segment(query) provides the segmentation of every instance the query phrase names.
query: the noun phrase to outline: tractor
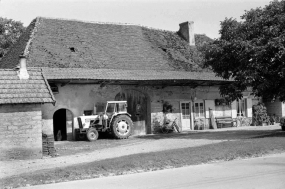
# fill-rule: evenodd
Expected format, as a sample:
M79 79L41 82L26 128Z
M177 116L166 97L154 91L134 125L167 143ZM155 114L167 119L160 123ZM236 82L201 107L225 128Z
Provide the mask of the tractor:
M131 135L132 131L133 123L131 119L131 115L127 111L127 101L107 101L104 112L96 113L96 115L85 115L77 117L78 121L79 129L75 129L76 137L77 139L81 139L86 136L89 141L94 141L98 139L99 133L97 132L108 132L112 134L115 138L120 139L126 139Z

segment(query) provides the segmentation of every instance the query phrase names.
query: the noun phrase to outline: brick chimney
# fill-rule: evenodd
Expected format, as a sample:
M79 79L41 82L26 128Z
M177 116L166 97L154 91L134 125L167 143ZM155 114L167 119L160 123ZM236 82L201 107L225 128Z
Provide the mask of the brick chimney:
M20 59L19 62L20 68L18 72L18 77L21 79L19 80L25 79L29 79L29 75L27 71L26 64L26 56L22 55L20 55L19 58Z
M194 29L194 22L192 21L186 21L188 22L184 22L180 24L179 23L180 28L178 32L178 33L182 38L188 42L190 46L195 46L195 42Z

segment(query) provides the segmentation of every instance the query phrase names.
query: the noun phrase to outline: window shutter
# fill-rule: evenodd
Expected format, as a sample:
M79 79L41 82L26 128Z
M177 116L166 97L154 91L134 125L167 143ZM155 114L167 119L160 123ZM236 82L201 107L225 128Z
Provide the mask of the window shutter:
M247 111L247 117L252 117L252 99L248 98L247 99L246 101L247 105L246 103Z
M215 110L215 101L213 100L205 100L205 106L206 118L210 118L209 108L213 110L214 111ZM213 114L215 113L213 111Z
M231 104L232 112L232 118L237 118L237 101L233 101Z

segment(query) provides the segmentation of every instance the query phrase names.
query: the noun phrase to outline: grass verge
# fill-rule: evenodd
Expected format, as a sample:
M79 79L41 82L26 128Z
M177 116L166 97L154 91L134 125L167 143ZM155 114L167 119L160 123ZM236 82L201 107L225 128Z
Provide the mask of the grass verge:
M94 178L105 176L119 175L147 171L160 170L162 169L194 165L216 161L227 161L239 158L244 158L261 156L267 154L285 152L285 144L284 135L276 136L259 137L250 139L232 141L227 141L219 143L196 147L179 149L148 153L137 154L87 163L55 169L37 171L27 174L23 174L2 179L0 181L5 188L10 188L33 185L61 182Z

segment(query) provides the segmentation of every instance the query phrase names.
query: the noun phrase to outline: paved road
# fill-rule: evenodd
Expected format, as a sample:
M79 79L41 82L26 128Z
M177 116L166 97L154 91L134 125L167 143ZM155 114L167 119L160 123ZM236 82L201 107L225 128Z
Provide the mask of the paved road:
M235 188L250 189L254 188L263 189L285 189L285 153L281 154L262 157L244 160L238 160L227 162L222 162L172 169L143 173L94 179L78 181L29 187L31 189L61 189L65 188L72 189L82 188L87 189L124 189L128 188L135 189L156 189L160 188L165 189L178 189L191 188L208 189Z

